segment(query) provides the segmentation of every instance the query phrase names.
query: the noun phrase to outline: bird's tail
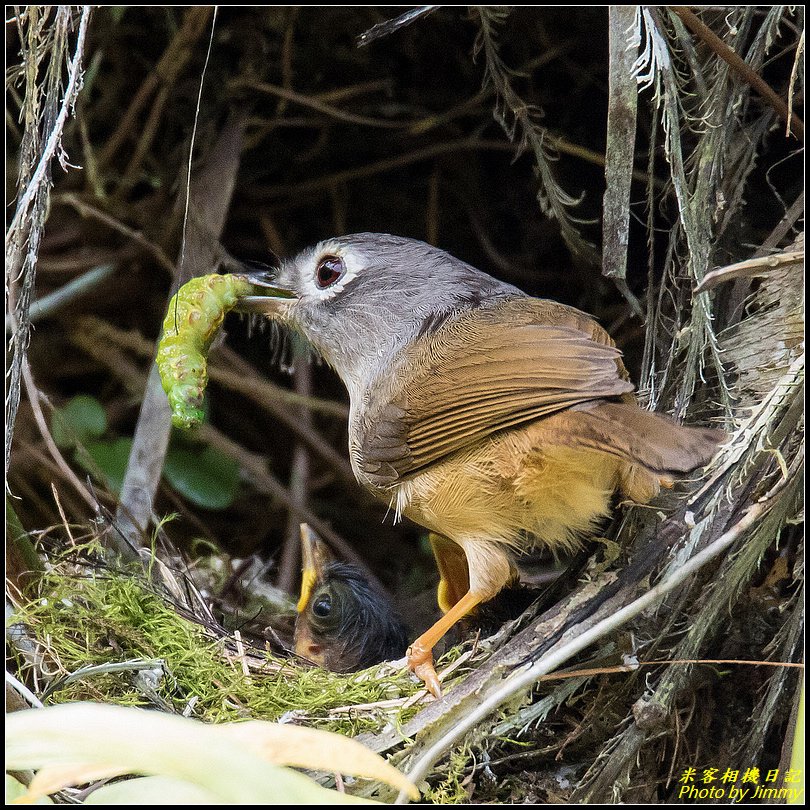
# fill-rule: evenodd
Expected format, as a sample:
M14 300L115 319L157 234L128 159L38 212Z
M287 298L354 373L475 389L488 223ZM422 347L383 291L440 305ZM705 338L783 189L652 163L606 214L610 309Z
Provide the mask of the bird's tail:
M583 445L609 451L612 445L614 453L643 466L649 470L664 475L675 475L689 472L708 463L726 436L723 430L710 428L681 426L667 416L646 411L633 404L625 403L601 402L590 406L578 406L570 410L578 416L577 434Z
M646 502L657 493L659 484L668 485L676 478L708 463L727 434L720 429L681 426L667 416L646 411L633 404L600 401L577 406L565 412L566 428L570 444L606 452L628 462L621 472L621 488L627 497L638 502Z

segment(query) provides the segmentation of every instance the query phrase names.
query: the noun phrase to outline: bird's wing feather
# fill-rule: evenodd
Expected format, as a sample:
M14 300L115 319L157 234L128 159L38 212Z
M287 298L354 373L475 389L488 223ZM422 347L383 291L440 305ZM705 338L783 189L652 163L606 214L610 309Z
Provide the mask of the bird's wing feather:
M436 333L422 338L408 349L396 376L403 382L388 395L376 399L383 404L368 414L360 448L361 469L376 485L386 487L454 452L474 444L492 434L592 400L626 396L632 389L618 351L602 328L579 311L543 300L526 298L489 308L473 310L445 323Z

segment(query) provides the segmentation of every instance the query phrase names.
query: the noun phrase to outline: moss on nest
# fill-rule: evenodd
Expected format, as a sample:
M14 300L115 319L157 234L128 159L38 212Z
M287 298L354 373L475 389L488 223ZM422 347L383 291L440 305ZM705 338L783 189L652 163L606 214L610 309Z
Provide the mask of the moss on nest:
M417 711L410 699L420 688L407 671L384 664L355 674L334 674L247 644L243 652L238 652L235 639L185 618L147 583L133 573L75 564L66 558L54 564L42 580L36 597L18 606L12 621L21 623L38 647L33 659L18 653L22 672L41 680L46 672L51 678L45 702L58 703L89 699L127 705L156 704L167 710L185 712L212 723L244 718L276 720L291 712L293 720L353 736L364 731L379 730L387 721L398 727ZM153 689L137 676L139 670L150 672L163 670L163 677L154 678ZM107 671L111 664L133 661L133 666L123 671Z

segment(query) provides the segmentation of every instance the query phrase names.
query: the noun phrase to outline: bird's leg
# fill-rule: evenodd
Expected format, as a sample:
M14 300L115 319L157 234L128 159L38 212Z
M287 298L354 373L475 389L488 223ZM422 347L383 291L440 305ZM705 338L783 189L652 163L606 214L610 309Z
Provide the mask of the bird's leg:
M439 606L443 613L447 613L470 589L470 584L467 558L461 545L456 542L434 532L430 532L429 538L440 576L440 580L437 591L437 599Z
M508 552L499 541L477 538L460 538L454 541L462 549L467 565L469 587L466 593L453 604L441 618L412 644L407 653L408 663L411 670L424 681L428 689L437 697L442 694L433 664L432 649L451 627L481 603L492 599L512 578L515 570ZM456 556L454 570L461 570Z
M441 689L433 662L432 650L435 645L448 631L454 624L466 615L486 598L470 590L455 604L431 627L412 643L407 652L408 666L425 684L428 690L437 698L441 696Z

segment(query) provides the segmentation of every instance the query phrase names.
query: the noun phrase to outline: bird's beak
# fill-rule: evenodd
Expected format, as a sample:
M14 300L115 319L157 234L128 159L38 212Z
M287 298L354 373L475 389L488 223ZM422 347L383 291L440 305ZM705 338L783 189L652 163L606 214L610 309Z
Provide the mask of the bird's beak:
M278 284L277 279L278 270L270 266L245 264L245 272L239 273L255 287L255 294L249 296L241 297L237 303L236 310L245 313L272 314L280 312L291 301L298 297L295 291Z
M328 549L306 523L301 523L300 530L302 561L302 582L300 596L296 609L300 613L305 609L316 586L322 580L325 567L331 561L332 556Z

